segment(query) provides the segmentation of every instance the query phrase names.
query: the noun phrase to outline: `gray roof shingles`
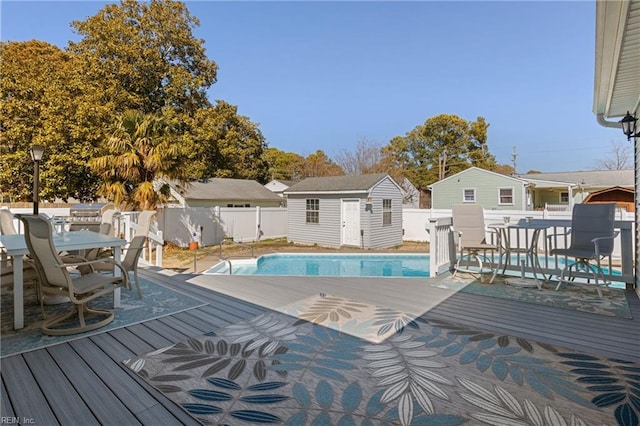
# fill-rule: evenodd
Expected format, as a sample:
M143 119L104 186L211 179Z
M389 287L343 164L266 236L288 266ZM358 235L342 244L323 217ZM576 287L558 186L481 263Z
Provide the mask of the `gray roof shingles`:
M547 173L521 174L515 176L524 179L551 181L573 183L591 187L633 186L634 178L633 173L633 169L626 169L622 170L605 170L583 171Z
M375 174L354 175L342 176L318 177L304 179L304 180L295 184L285 191L285 193L319 192L358 191L365 191L370 189L384 178L388 174L384 173L379 173Z
M221 178L211 178L204 181L191 181L188 186L182 187L174 181L170 184L183 195L187 199L210 200L244 200L267 201L282 201L281 197L266 188L256 181L252 180Z

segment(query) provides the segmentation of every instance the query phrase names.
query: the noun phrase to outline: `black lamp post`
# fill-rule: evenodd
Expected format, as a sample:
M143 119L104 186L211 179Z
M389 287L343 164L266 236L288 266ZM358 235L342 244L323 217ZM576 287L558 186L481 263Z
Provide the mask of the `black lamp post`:
M632 137L636 138L640 137L640 132L636 132L636 127L638 119L630 115L628 110L627 113L623 119L619 121L622 125L623 132L627 137L630 142Z
M40 145L33 145L30 150L31 157L34 163L34 169L33 192L33 214L38 216L39 198L39 163L42 159L44 152L44 147Z

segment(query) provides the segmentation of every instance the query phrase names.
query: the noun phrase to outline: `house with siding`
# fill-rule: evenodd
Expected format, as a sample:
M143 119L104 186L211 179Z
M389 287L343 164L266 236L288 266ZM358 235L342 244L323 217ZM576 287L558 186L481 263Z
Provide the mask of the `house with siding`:
M287 199L288 223L288 240L295 243L312 244L329 247L354 246L371 249L392 247L402 244L402 214L403 190L387 173L352 176L340 176L308 178L291 186L284 194Z
M613 188L633 189L633 170L606 170L524 174L509 176L474 167L472 167L434 183L430 187L432 194L432 209L449 209L453 204L466 203L479 203L486 209L515 210L540 210L544 209L571 210L574 204L582 203L589 199L590 194L598 193L598 202L616 202L622 207L627 207L619 189L614 192Z
M430 185L432 208L437 209L450 209L453 204L480 204L486 209L515 210L527 210L531 208L531 203L528 198L530 185L527 181L514 177L493 172L476 167L471 167Z
M191 207L279 207L282 203L282 198L254 180L223 178L211 178L189 182L185 184L175 181L162 181L169 184L171 197L168 206Z
M600 192L599 198L600 202L617 202L622 200L618 199L619 191L609 191L615 187L633 189L634 185L634 175L633 169L624 169L622 170L601 170L522 174L514 176L531 183L532 201L534 209L542 209L548 206L557 206L569 209L575 204L582 203L593 193Z

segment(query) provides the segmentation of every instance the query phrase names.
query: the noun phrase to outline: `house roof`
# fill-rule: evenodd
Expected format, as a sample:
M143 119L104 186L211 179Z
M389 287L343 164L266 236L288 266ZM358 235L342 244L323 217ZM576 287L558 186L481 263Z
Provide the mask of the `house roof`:
M295 184L285 191L285 194L291 193L348 192L367 192L389 175L385 173L339 176L307 178ZM389 178L400 190L400 187L389 177Z
M549 186L548 184L554 182L564 185L573 184L585 187L615 187L613 186L633 187L634 179L633 169L626 169L624 170L606 170L584 171L546 173L537 173L517 175L518 178L530 181L538 187L543 186ZM539 185L536 181L545 181L547 184L543 185Z
M620 127L616 122L603 122L599 119L624 116L627 111L637 112L640 107L640 56L638 48L640 44L640 0L616 1L597 0L596 5L596 33L594 98L593 111L598 117L601 124L613 127Z
M183 186L179 183L174 181L168 183L186 199L203 200L242 200L265 201L281 201L281 197L271 191L256 181L252 180L223 178L211 178L201 181L191 181L187 186Z
M511 180L518 181L519 183L526 184L528 183L516 177L502 174L491 171L484 169L478 167L472 166L453 175L449 176L430 185L429 186L430 188L439 184L455 178L462 174L464 174L474 170L480 171L484 173L501 177Z

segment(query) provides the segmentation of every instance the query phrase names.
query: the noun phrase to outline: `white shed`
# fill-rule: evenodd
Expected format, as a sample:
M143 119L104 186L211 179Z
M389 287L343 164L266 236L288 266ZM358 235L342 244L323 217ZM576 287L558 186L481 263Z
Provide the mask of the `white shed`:
M295 184L283 193L287 196L288 224L288 239L292 242L306 244L316 244L329 247L354 246L371 249L384 248L401 245L403 232L402 225L402 208L403 196L402 189L387 173L352 176L340 176L309 178Z

